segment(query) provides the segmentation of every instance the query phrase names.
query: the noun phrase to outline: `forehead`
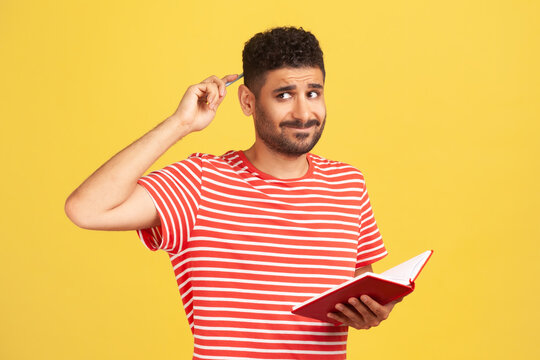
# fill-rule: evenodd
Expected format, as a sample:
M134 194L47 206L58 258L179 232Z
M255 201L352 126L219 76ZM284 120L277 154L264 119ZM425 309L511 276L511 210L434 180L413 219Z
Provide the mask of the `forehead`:
M263 86L263 90L271 91L276 88L291 85L302 86L306 86L309 84L315 84L324 85L324 81L322 71L317 67L289 68L289 67L268 71L265 77L265 82Z

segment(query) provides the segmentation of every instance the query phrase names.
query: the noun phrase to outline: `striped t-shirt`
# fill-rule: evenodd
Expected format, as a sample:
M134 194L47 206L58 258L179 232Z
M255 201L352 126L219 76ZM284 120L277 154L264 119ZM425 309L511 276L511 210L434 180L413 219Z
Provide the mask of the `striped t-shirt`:
M194 359L236 360L271 359L307 359L330 360L346 358L347 328L291 314L293 306L353 277L355 269L375 262L387 254L373 215L363 175L350 165L308 154L309 169L304 177L286 180L275 178L256 169L241 151L230 151L221 156L198 154L141 178L139 182L151 195L161 220L161 226L137 231L140 237L149 250L165 250L170 257L187 317L194 339Z

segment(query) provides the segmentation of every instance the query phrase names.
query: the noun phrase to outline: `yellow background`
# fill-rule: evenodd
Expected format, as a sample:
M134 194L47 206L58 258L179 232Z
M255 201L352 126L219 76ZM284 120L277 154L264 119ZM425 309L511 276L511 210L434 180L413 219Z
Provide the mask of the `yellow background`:
M41 1L4 0L0 2L0 141L3 170L0 189L2 201L0 267L0 359L191 359L192 340L167 254L147 251L134 233L94 232L79 229L66 218L62 208L69 193L107 159L174 112L186 87L208 76L240 72L242 45L255 33L277 25L301 25L319 37L324 53L327 71L326 94L328 117L324 136L315 151L322 156L351 163L364 172L376 216L390 255L374 268L379 272L429 248L436 251L417 283L417 291L403 301L380 327L365 331L351 330L348 359L539 359L539 193L540 50L539 1L267 1ZM211 127L190 136L169 150L152 168L158 168L197 152L220 154L231 149L247 149L253 140L252 121L240 112L234 84Z

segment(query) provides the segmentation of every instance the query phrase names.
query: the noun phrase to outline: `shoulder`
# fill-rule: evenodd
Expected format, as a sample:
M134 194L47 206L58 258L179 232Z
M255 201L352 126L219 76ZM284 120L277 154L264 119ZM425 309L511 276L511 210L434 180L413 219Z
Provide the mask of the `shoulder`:
M364 175L360 170L353 166L347 163L339 161L328 159L318 155L313 154L309 154L311 161L314 167L314 171L324 174L338 176L347 176L361 180L363 183L364 179Z
M222 155L218 156L210 154L204 153L194 153L189 156L186 160L196 162L204 172L205 169L212 171L225 172L234 172L234 170L237 166L240 161L239 152L237 151L231 150Z
M188 156L188 159L204 160L219 159L219 157L215 155L204 153L196 152L198 153L192 153L192 154Z
M215 164L220 163L224 164L227 163L231 163L234 159L238 157L238 151L231 150L222 155L219 156L206 153L193 153L186 159L198 162L202 164L210 164L214 163Z

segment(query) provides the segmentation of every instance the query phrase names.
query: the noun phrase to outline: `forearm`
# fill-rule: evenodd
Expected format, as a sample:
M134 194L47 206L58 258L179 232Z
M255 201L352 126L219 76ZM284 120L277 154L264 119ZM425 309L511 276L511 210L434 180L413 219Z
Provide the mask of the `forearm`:
M135 189L138 180L160 156L179 140L190 132L188 127L177 117L171 116L140 138L114 156L100 167L73 192L66 201L66 212L72 221L82 226L92 218L111 210L120 205L129 198Z
M160 156L179 140L191 132L203 130L214 119L217 108L226 95L225 82L235 80L238 75L227 75L222 80L213 75L200 83L188 87L175 113L161 123L145 135L114 156L97 170L68 197L65 206L66 215L78 226L89 229L110 230L120 230L139 229L157 225L160 219L151 198L141 186L137 187L137 181Z
M357 277L362 274L366 272L373 272L372 265L369 265L362 267L355 270L355 272L354 276Z

